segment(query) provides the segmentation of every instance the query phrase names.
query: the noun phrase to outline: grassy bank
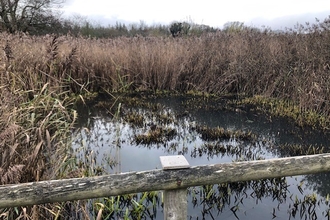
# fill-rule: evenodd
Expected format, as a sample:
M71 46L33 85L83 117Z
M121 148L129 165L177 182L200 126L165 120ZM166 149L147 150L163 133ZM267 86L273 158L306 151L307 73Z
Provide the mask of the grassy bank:
M315 25L302 27L283 33L277 33L267 30L261 32L254 29L245 29L235 32L219 32L196 37L169 38L165 37L119 37L115 39L94 39L74 38L70 36L51 36L35 37L22 34L12 35L0 33L0 42L4 53L0 62L0 132L1 154L0 183L4 184L60 178L71 175L70 162L67 152L70 142L70 132L77 116L74 110L74 103L95 93L136 92L151 91L155 92L165 90L183 93L193 91L217 94L236 94L254 98L246 101L259 104L265 108L273 109L272 100L280 100L279 107L288 106L280 112L292 118L310 112L306 117L316 114L316 119L305 120L300 117L301 123L314 124L320 121L323 128L329 128L330 104L328 100L330 93L330 22L326 21ZM64 205L56 207L38 206L25 211L27 216L40 216L42 212L51 217L62 212ZM10 218L15 212L11 210L3 210L4 215ZM17 217L23 213L20 209Z

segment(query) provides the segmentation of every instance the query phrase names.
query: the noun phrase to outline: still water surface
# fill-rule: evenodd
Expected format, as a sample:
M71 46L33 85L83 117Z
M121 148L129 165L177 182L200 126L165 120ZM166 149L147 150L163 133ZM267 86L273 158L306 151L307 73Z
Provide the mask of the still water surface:
M266 159L280 157L295 156L283 146L296 144L308 148L312 146L316 148L324 147L323 152L330 152L327 147L328 137L320 132L314 132L301 129L283 119L273 119L253 111L236 109L232 111L214 107L218 104L212 103L212 108L206 102L195 108L187 107L192 98L174 97L170 98L159 98L151 100L143 100L143 102L149 102L159 107L153 109L147 105L140 107L121 104L119 116L116 121L106 108L85 108L80 112L81 118L79 126L73 133L74 140L73 149L79 161L86 164L94 172L102 170L102 173L115 173L156 169L161 169L159 156L183 154L191 165L200 165L259 159ZM188 208L188 219L317 219L328 219L329 206L328 202L330 190L329 181L329 173L312 175L288 177L277 180L253 181L248 183L227 185L220 187L216 185L208 188L193 187L188 190L189 195ZM240 140L234 137L224 140L205 140L197 130L197 126L220 127L232 131L239 130L256 134L257 140L249 142ZM147 135L153 126L172 129L176 131L175 135L159 143L143 144L137 144L136 137L140 135ZM129 120L129 115L138 115L143 116L143 123L138 125L133 123ZM162 208L159 204L153 216L154 219L163 219ZM226 151L218 152L208 150L207 144L221 146Z

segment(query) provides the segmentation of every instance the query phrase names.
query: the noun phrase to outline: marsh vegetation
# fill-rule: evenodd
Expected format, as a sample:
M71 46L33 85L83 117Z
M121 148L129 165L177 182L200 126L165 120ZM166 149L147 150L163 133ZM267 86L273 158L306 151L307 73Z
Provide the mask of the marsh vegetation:
M329 86L329 75L330 21L326 20L312 25L298 25L296 29L279 33L268 30L256 30L251 28L229 31L219 31L198 36L166 37L139 36L108 39L96 39L79 37L50 35L42 36L30 36L24 33L12 34L0 33L0 42L3 52L0 63L0 136L1 150L0 183L4 184L93 175L77 163L71 151L71 133L78 117L84 117L77 114L78 107L99 95L113 98L112 104L106 106L106 111L115 118L121 117L119 103L126 105L138 101L136 97L143 100L166 93L192 95L192 98L181 105L194 104L192 109L207 109L211 107L211 102L205 104L193 99L208 100L226 95L234 98L228 106L217 106L218 109L226 108L238 113L247 106L256 112L263 111L272 120L274 116L280 116L296 122L299 127L307 131L311 128L328 132L329 124L330 105L328 99L330 91ZM23 217L37 219L62 218L78 213L83 217L89 218L85 211L85 202L76 202L37 206L2 210L1 216L10 219ZM152 139L155 143L170 141L179 131L157 126L148 133L136 135L136 143L143 144ZM210 138L219 133L230 137L229 130L217 128L196 127L196 131L203 132ZM143 115L137 113L122 116L138 126L144 123ZM159 109L159 120L168 123L173 123L169 114L162 112L157 105L150 108ZM254 140L254 136L248 132L235 131L237 136L243 135L245 139ZM189 114L190 109L179 113L185 115ZM128 96L127 103L121 100ZM209 145L205 149L216 148ZM98 103L101 108L103 103Z
M161 168L159 156L180 154L185 156L192 166L219 163L270 159L268 158L293 156L324 153L329 152L328 137L319 131L303 129L296 125L282 118L272 118L270 123L269 117L252 109L242 108L239 112L231 110L232 106L231 99L223 98L202 100L193 96L178 96L150 97L146 100L134 98L131 102L125 97L125 106L121 105L120 117L115 119L107 113L107 105L103 105L103 110L92 105L87 105L91 108L83 110L90 113L89 119L78 120L80 125L73 134L74 139L73 149L81 166L95 174L150 170ZM190 220L202 218L211 219L224 218L229 219L244 218L267 219L274 217L286 219L297 217L310 219L315 216L319 218L326 217L328 211L327 174L282 178L192 187L188 189L189 196L188 211ZM150 194L146 193L107 198L107 206L103 208L99 205L89 209L92 217L100 213L113 219L126 217L136 219L162 219L162 192L153 192ZM195 109L194 99L200 104L209 109ZM128 120L131 114L137 117L138 121ZM166 130L175 131L168 137ZM97 203L103 203L101 198ZM217 108L221 104L221 111Z

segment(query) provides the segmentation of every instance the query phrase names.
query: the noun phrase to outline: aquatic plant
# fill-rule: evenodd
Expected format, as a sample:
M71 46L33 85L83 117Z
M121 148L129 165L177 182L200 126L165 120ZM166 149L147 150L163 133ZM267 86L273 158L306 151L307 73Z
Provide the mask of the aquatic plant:
M21 33L13 34L0 33L0 43L4 52L0 60L0 106L1 184L43 180L82 174L67 151L70 133L77 116L73 106L78 99L85 103L86 98L98 92L113 97L115 92L129 92L133 95L143 96L145 92L173 91L179 93L202 92L202 99L208 99L212 95L233 94L235 98L243 94L247 97L254 97L254 100L245 100L245 104L258 104L256 108L267 110L273 114L292 118L300 125L309 125L327 130L329 126L330 105L328 98L330 94L329 83L330 72L329 55L330 23L328 19L313 25L299 26L295 29L282 33L276 33L268 30L260 31L248 29L233 33L221 32L183 38L151 37L120 37L113 39L88 39L80 37L47 35L39 37ZM210 129L199 127L198 131L203 138L212 140L233 138L250 141L255 139L254 134L247 132L234 132L219 128ZM148 131L144 134L136 134L136 143L160 143L170 140L175 134L176 130L156 126L156 129ZM58 216L64 209L64 204L57 204L53 206L37 206L25 210L26 216L40 216L42 211L46 216ZM175 117L169 117L163 111L160 120L163 124L175 122ZM10 209L7 216L16 217L25 212ZM122 108L115 108L113 116L120 116ZM159 109L157 105L141 104L148 108ZM204 107L195 99L196 109ZM142 119L136 120L141 126ZM213 148L209 145L202 148Z
M250 131L247 132L239 130L230 131L232 130L227 130L221 127L212 128L205 126L197 126L193 128L192 129L192 130L196 130L201 136L202 139L207 141L218 140L228 140L232 138L233 139L244 141L253 141L257 139L257 136Z
M278 146L279 151L281 151L283 155L297 156L306 155L320 154L325 153L325 149L324 146L311 145L305 146L307 145L293 144L283 144Z
M312 109L302 109L299 104L289 100L283 100L256 95L256 96L244 98L241 100L236 100L235 103L242 105L249 105L251 109L264 112L265 113L270 114L270 119L275 116L276 117L285 117L289 119L294 121L298 126L304 127L308 126L317 129L323 129L328 130L329 125L330 121L324 114L317 113L317 111Z
M329 95L328 83L329 68L327 47L322 45L328 45L329 33L328 19L313 25L301 26L283 33L276 33L269 30L259 31L247 28L235 33L222 32L210 33L199 37L193 36L185 38L175 39L168 37L120 37L113 39L95 39L75 38L71 36L55 36L39 37L24 35L15 35L1 34L1 43L6 52L2 64L4 70L19 73L30 73L29 77L34 78L39 74L43 80L49 80L53 83L61 83L64 88L76 93L103 92L109 94L116 92L170 91L183 92L197 91L206 94L243 94L250 97L257 95L282 100L287 100L297 105L300 112L310 111L309 116L313 112L326 118L330 111L329 105L325 98ZM317 56L313 51L318 51Z
M157 215L157 210L161 204L162 198L161 200L162 194L159 192L150 191L152 192L144 192L142 193L125 195L95 200L94 205L94 211L98 219L115 219L119 218L126 219L137 219L135 220L144 219L156 219Z
M178 132L174 129L170 128L154 127L156 128L150 128L152 129L143 134L136 134L134 138L137 145L141 144L146 145L161 143L165 143L167 141L171 140L177 133Z

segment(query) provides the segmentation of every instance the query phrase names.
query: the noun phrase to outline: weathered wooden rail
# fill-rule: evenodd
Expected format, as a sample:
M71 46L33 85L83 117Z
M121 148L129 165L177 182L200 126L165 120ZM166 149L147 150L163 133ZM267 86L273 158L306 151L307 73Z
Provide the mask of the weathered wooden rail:
M330 171L330 154L319 154L317 155L292 157L244 162L238 162L189 167L189 164L182 160L182 156L177 156L170 158L161 158L164 169L138 172L131 172L102 176L45 181L36 182L13 185L4 185L0 186L0 208L15 207L75 200L87 199L112 196L149 191L164 190L164 211L165 219L187 219L187 195L186 191L187 187L243 181L290 176L310 174Z

